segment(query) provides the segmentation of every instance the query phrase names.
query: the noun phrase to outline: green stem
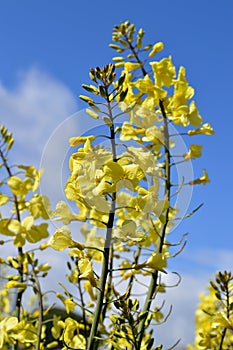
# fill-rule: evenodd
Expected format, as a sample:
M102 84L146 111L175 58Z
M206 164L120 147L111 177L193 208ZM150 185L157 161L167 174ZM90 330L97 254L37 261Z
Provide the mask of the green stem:
M164 129L164 141L165 163L165 199L170 200L170 190L171 186L170 179L171 174L170 173L170 161L171 155L170 157L169 142L169 135L167 119L162 100L159 103L161 111L163 117ZM156 290L159 284L159 273L156 269L152 274L150 283L148 291L143 310L142 312L146 312L148 317L150 309L151 304L153 300ZM165 222L161 228L160 241L158 252L162 254L166 233L167 227L169 220L169 207L165 212ZM144 335L147 316L140 322L138 329L138 344L140 350L141 343Z
M132 273L131 277L130 277L127 290L128 290L128 294L130 295L131 293L131 289L132 291L133 284L135 277L136 276ZM136 254L134 258L134 265L137 265L138 263L141 252L141 247L139 246L137 250Z
M107 310L109 301L110 300L109 298L111 294L112 281L113 265L113 244L111 244L111 246L109 258L109 272L107 285L106 298L104 306L102 312L102 318L104 321L106 314Z
M80 296L82 313L82 317L84 328L84 335L85 339L88 339L87 329L87 325L85 309L85 304L83 296L82 288L81 287L81 282L79 278L78 283L78 288ZM80 270L78 269L79 274L80 274Z
M171 158L169 146L169 138L168 123L166 114L163 103L160 99L159 104L163 118L164 130L164 141L165 163L165 197L170 203L170 194L171 182L170 175L171 177L170 160ZM148 314L149 314L151 304L154 298L155 293L157 288L159 284L159 273L156 269L152 274L150 283L146 298L142 312L146 312L147 314L139 324L138 329L138 349L140 349L145 330L145 326ZM158 248L159 253L162 253L167 227L169 220L169 207L165 213L165 222L162 226L161 230L160 239L159 250ZM144 77L147 73L144 67L142 62L138 56L133 46L126 35L125 38L137 62L141 65L141 70Z
M103 259L101 275L99 290L96 307L90 335L88 347L88 350L96 350L98 345L98 343L95 338L97 332L101 314L103 303L105 291L105 287L108 273L109 259L110 247L112 235L112 230L114 222L115 212L115 195L112 200L111 207L111 211L109 215L109 220L108 220L106 237L104 251L103 255Z
M229 320L230 312L230 297L229 288L229 284L227 285L226 296L226 305L227 317ZM222 350L223 345L225 336L226 336L227 328L224 328L222 333L221 340L219 345L219 349L217 350Z
M112 195L110 211L107 225L107 229L104 249L103 256L102 270L101 272L100 283L95 312L90 334L88 345L88 350L98 350L98 340L95 338L97 333L103 307L104 298L105 294L105 288L108 275L109 271L109 262L111 246L113 226L114 224L116 205L116 193L113 193ZM112 125L110 127L110 131L112 151L113 161L117 161L116 155L115 132L113 121L113 117L112 113L111 104L109 99L108 88L107 84L104 86L107 98L107 103L109 116L112 121Z
M36 350L40 350L41 346L40 347L41 343L42 328L43 322L43 297L41 288L39 280L34 271L33 272L33 273L37 290L38 296L38 311L39 309L38 325L37 335L38 335L37 341Z
M18 321L20 321L21 308L22 302L22 298L24 291L25 290L18 290L16 298L16 306L15 304L17 319L18 317ZM0 156L3 162L3 164L6 170L9 177L9 178L13 176L13 175L5 157L1 149L0 150ZM16 214L16 218L20 223L21 221L19 206L17 196L13 193L13 196ZM22 261L19 261L18 274L19 272L20 282L22 283L24 282L23 273L23 266ZM23 251L22 247L18 247L18 254L21 259L20 260L23 258ZM14 350L18 350L18 340L14 345Z
M135 48L129 40L127 36L128 35L123 36L125 37L125 39L129 46L129 48L132 52L138 64L139 62L140 66L143 76L146 76L147 74L147 73L144 67L142 62L139 57L135 49Z

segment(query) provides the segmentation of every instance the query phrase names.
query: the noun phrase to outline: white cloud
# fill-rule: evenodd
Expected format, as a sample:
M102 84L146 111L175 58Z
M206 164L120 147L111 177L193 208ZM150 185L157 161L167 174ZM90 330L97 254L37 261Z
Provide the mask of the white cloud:
M210 269L214 271L221 270L228 270L232 271L233 269L233 250L228 249L206 248L200 248L197 250L195 249L190 251L188 255L183 254L187 260L200 264L205 270Z
M182 280L179 286L167 289L167 293L162 297L166 300L166 304L164 310L169 310L170 305L172 305L172 311L166 323L160 326L156 327L155 332L158 342L164 344L165 348L170 347L179 339L181 340L177 349L182 349L187 344L193 342L195 331L195 311L197 306L199 293L205 289L205 287L208 283L208 276L204 275L200 273L196 275L191 273L190 275L182 274Z
M30 70L22 72L18 75L18 80L14 87L10 89L0 83L0 120L7 128L13 132L16 141L15 152L20 149L20 158L17 152L18 161L22 161L38 163L44 146L47 140L58 124L77 109L77 105L74 96L68 87L51 76L43 72L36 68L31 68Z

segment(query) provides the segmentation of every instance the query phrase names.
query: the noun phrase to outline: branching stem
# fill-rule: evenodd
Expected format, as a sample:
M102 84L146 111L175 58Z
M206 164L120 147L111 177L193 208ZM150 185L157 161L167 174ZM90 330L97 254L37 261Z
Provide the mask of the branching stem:
M167 119L163 104L161 99L159 103L163 119L164 127L164 141L165 163L165 199L170 200L170 190L171 186L170 179L170 160L169 139L169 135ZM152 274L150 283L146 299L144 305L143 312L149 314L150 308L152 302L157 288L159 284L159 273L156 269ZM158 251L160 253L162 253L163 248L168 224L169 220L169 207L165 212L165 222L162 226L160 234L160 241ZM144 334L147 317L144 317L140 323L138 329L138 340L139 350L141 345Z
M102 312L105 294L105 288L108 275L109 271L109 265L110 255L112 236L112 232L114 223L116 206L116 193L112 194L110 211L107 225L107 229L104 249L103 256L102 270L101 273L99 291L97 299L96 308L90 334L88 346L88 350L98 350L98 341L96 338L98 327ZM106 82L104 87L106 95L107 105L109 116L113 124L110 127L110 131L112 151L112 158L115 163L117 160L116 152L115 135L115 130L113 120L112 109L108 91L108 86Z
M19 289L16 296L16 313L18 320L19 322L21 317L21 312L22 298L24 291L23 289ZM18 254L20 258L18 270L19 275L20 279L19 281L22 283L24 282L23 269L22 259L23 257L23 251L22 247L18 247ZM5 168L10 179L13 175L5 157L4 154L0 148L0 156L3 162L3 165ZM21 221L19 206L18 199L16 195L13 193L13 198L16 214L16 218L20 223ZM18 350L18 340L14 345L14 350Z

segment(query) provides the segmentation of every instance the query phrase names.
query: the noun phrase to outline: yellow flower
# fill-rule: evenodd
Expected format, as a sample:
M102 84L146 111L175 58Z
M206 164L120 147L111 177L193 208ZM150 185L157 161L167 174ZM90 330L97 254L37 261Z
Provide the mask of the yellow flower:
M200 125L202 122L202 118L199 113L195 103L194 101L191 101L189 108L189 113L188 118L191 124L196 127Z
M63 250L67 248L76 248L80 250L82 250L84 249L84 245L73 240L71 237L70 229L66 226L62 226L64 227L59 228L50 239L48 242L48 245L52 247L53 249L58 250Z
M189 152L183 155L184 159L187 161L191 159L193 159L201 157L202 153L203 146L195 144L191 144L190 147L190 148Z
M18 322L17 317L4 317L2 321L0 323L0 349L2 349L4 345L5 342L10 342L10 344L13 344L12 337L10 336L14 335L14 329L16 326Z
M210 180L208 176L208 174L207 174L205 169L203 169L203 175L200 177L196 179L189 182L190 185L201 184L205 185L210 182Z
M81 324L69 317L65 319L65 325L64 329L63 338L65 345L66 345L70 348L77 349L85 349L86 347L86 341L83 335L79 334L79 330L78 332L76 331L83 327L82 326Z
M147 74L143 79L139 79L134 83L132 83L132 86L137 88L142 94L146 94L148 96L142 101L142 106L149 109L154 109L155 106L159 104L159 100L161 100L165 98L167 94L167 91L163 90L159 84L155 84L150 78Z
M94 294L93 287L89 281L88 279L84 284L84 289L88 292L90 296L93 301L96 300L96 295Z
M94 288L95 286L96 288L96 282L94 276L94 274L92 266L92 261L87 258L83 258L78 261L78 265L81 274L79 275L79 279L88 280Z
M52 212L50 208L50 203L49 198L40 194L34 194L32 198L27 203L30 213L34 218L35 219L37 219L41 217L46 220L49 218Z
M2 195L4 194L0 193L0 206L4 205L9 201L9 197L6 195Z
M66 309L66 311L68 314L74 310L76 305L76 304L72 299L71 297L67 298L62 295L61 293L56 293L56 296L63 302Z
M61 221L66 225L68 225L71 221L80 220L80 215L71 213L71 212L67 204L63 201L59 201L56 206L56 208L54 212L53 213L54 216L57 216L57 218L54 218L53 221Z
M149 54L150 59L152 57L157 53L163 50L164 48L164 46L162 42L158 42L155 44L154 45L150 53Z
M188 85L188 82L185 76L185 67L180 67L180 68L177 80L174 81L174 95L170 98L168 106L169 114L169 118L176 124L183 126L189 125L191 121L196 124L197 124L200 117L196 109L195 103L191 105L189 109L188 101L194 94L194 89Z
M146 142L151 142L155 145L161 145L161 147L164 143L164 136L163 127L152 126L146 130L146 136L141 139Z
M212 135L214 134L214 130L213 129L210 125L209 123L207 123L203 124L200 128L194 130L190 130L188 131L188 135L191 136L199 134Z
M14 194L23 198L27 195L27 193L33 189L33 183L31 179L27 178L23 180L16 176L9 177L8 184Z
M154 78L156 85L160 87L163 86L170 87L173 83L173 79L175 78L176 74L175 66L173 65L171 57L167 57L169 58L165 58L158 62L151 62L150 64L154 73Z
M69 139L70 146L77 146L85 143L87 140L88 138L91 142L92 141L95 139L95 136L81 136L77 137L73 137Z
M127 141L132 139L133 140L137 141L141 143L141 139L140 136L144 136L145 134L145 129L143 128L137 128L133 127L130 123L126 122L124 122L121 133L120 138L123 141Z
M32 243L35 243L44 238L48 237L48 224L44 223L43 223L39 225L33 225L34 221L33 216L29 216L24 218L22 222L20 222L17 220L11 220L8 225L8 229L15 235L14 244L19 247L22 247L25 243L25 238L28 242Z
M102 262L103 255L102 251L103 251L105 241L103 236L99 235L97 237L96 233L97 229L96 227L93 227L90 229L87 228L87 225L83 225L80 230L83 235L84 235L85 239L85 243L88 248L90 247L91 248L87 250L88 252L88 256L89 256L93 259L99 262Z
M137 63L130 62L126 62L125 64L124 62L124 66L127 71L135 70L141 67L141 64Z
M164 271L164 269L167 265L167 263L165 255L161 253L153 252L149 258L148 259L145 265L148 267L152 268L157 270Z

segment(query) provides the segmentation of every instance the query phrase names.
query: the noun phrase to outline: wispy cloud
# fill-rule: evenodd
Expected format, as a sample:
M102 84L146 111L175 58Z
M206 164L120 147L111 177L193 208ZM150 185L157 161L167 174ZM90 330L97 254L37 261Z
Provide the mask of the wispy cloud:
M77 110L77 105L74 97L71 91L62 83L46 73L36 68L32 68L27 71L22 72L18 74L18 80L13 88L9 88L0 83L0 124L4 123L6 127L12 131L15 137L17 146L15 152L19 149L21 161L39 163L40 155L47 140L59 123L72 113Z
M233 249L210 248L206 248L199 247L201 248L197 249L190 250L188 256L184 251L184 256L187 261L192 262L201 266L203 270L229 270L233 271Z

